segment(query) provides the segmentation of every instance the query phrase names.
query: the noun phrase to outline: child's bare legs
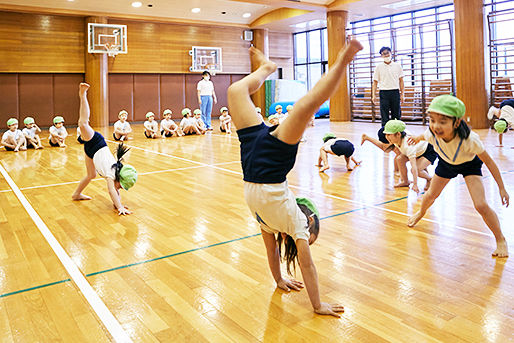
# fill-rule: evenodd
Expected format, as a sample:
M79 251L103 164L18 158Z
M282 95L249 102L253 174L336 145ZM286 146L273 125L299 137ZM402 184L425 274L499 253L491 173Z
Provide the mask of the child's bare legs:
M499 134L498 139L499 137L499 143L498 147L503 147L503 134Z
M310 91L296 102L294 108L284 121L274 130L272 134L282 141L288 144L295 144L299 142L302 137L307 125L315 112L337 89L341 80L346 77L345 69L357 52L363 48L361 44L356 40L351 40L339 53L335 62Z
M495 237L497 245L497 249L492 254L493 256L502 257L508 257L508 249L507 244L502 232L499 220L496 214L487 203L481 176L475 175L470 175L465 177L465 181L470 195L472 199L475 208L482 217L484 221Z
M322 161L322 165L320 162L319 166L320 166L319 172L324 172L324 171L329 169L330 167L328 163L328 156L327 152L323 149L320 149L320 155L319 159Z
M59 145L59 147L66 147L65 140L65 138L59 136L59 139L58 137L57 141Z
M227 134L231 134L231 123L229 122L227 123L226 124L226 132Z
M350 164L351 162L350 158L345 156L344 156L346 164L347 169L348 171L352 171L353 169Z
M96 170L93 161L90 157L86 156L85 157L85 161L87 174L79 183L76 189L72 195L72 199L75 200L89 200L92 198L90 197L82 194L82 192L85 188L90 182L90 181L96 177Z
M425 179L427 181L424 189L426 192L429 188L432 177L428 174L428 172L426 168L431 164L430 161L423 157L418 159L417 160L418 176L421 178Z
M252 64L259 67L249 75L234 83L229 87L227 92L228 102L234 124L240 130L244 128L261 124L263 122L262 118L255 110L255 106L251 100L250 95L257 91L268 76L274 72L277 68L276 64L268 60L258 49L251 47L249 51Z
M359 166L362 162L363 161L358 161L353 157L355 156L351 156L351 160L354 162L355 166Z
M78 124L81 134L82 140L86 142L92 139L95 132L89 124L90 110L87 98L87 91L90 86L86 83L80 83L79 88L80 107L79 112L79 119Z
M37 143L36 149L43 149L44 147L42 145L41 140L39 136L40 135L35 135L34 140L35 138L36 145Z
M426 193L422 197L421 207L419 211L409 218L408 222L408 226L411 227L415 226L422 218L426 213L428 209L434 202L441 193L444 188L450 180L450 179L443 178L437 175L435 175L432 180L430 187Z
M400 179L398 183L394 185L395 188L402 187L408 187L410 184L407 174L407 169L406 164L408 160L408 159L405 155L401 154L395 157L395 161L394 162L397 167L400 174Z

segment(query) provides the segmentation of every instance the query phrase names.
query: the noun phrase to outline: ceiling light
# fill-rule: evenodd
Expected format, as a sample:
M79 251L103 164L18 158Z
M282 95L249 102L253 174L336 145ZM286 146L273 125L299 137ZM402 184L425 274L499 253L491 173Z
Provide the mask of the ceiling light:
M242 15L244 19L245 18L249 18L251 15L251 13L247 13L249 12L245 13Z
M390 4L382 5L381 7L392 9L397 9L405 7L411 7L424 3L432 1L433 0L402 0L404 1L395 2Z
M138 8L142 6L142 3L138 1L134 2L131 4L131 5L136 8Z
M202 10L199 8L193 8L191 11L194 13L198 13Z

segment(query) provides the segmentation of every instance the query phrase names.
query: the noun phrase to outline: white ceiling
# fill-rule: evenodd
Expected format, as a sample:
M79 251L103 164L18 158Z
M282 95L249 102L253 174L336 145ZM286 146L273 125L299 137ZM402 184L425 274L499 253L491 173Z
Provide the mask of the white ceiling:
M48 12L63 13L71 13L87 15L102 15L138 17L142 19L148 18L154 20L160 18L167 20L177 19L182 21L186 20L233 24L240 25L248 25L260 16L277 8L289 6L293 7L314 5L315 12L307 15L284 21L283 26L279 23L271 24L269 29L277 29L283 31L302 31L312 25L307 24L303 27L301 23L313 22L326 19L326 10L323 6L329 5L334 0L302 0L298 2L279 0L159 0L137 0L142 2L143 6L139 8L132 7L131 3L135 0L0 0L0 9L19 10L26 8L32 10L40 8ZM341 5L337 8L349 11L349 20L353 21L376 17L453 2L446 0L394 0L348 0L349 3ZM399 8L381 7L384 5L401 2L407 5ZM190 11L195 7L201 8L201 12L195 14ZM251 13L251 17L247 18L241 16L246 12ZM223 10L227 14L221 14Z

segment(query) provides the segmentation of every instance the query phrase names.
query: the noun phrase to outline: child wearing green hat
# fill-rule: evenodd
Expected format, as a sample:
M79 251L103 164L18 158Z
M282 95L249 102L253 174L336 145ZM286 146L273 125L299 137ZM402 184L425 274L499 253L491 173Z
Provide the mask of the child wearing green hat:
M55 116L53 119L53 123L54 125L49 128L49 144L53 147L66 147L65 140L68 135L66 128L64 126L64 118L61 116Z
M159 129L157 121L155 119L155 114L152 112L147 112L146 114L146 118L147 120L143 123L145 129L144 133L146 137L150 139L154 139L159 137L159 133L158 129Z
M99 132L95 132L89 124L90 111L87 96L87 91L90 86L86 83L80 83L79 89L80 105L79 119L78 123L81 133L81 137L84 142L85 161L87 174L80 182L72 196L72 200L89 200L92 198L81 193L93 178L95 178L97 173L106 180L108 192L115 208L117 209L119 215L127 215L132 213L122 204L119 190L122 188L127 190L133 186L137 180L137 172L134 167L122 163L122 159L128 150L122 143L117 146L116 159L109 149L104 138Z
M309 201L309 205L297 201L287 184L287 175L294 165L300 140L312 115L336 89L345 75L344 71L355 55L363 47L355 40L351 40L340 53L328 71L309 92L295 103L295 108L282 124L270 127L264 124L262 117L256 113L255 106L249 96L258 90L266 78L276 70L276 64L268 60L258 49L251 47L249 51L252 65L259 66L254 72L229 86L227 94L229 105L240 143L245 198L252 215L260 223L261 231L267 253L269 267L278 287L287 291L291 289L300 290L304 283L282 277L280 266L282 242L284 246L287 270L298 261L313 309L317 314L340 316L337 312L345 311L342 305L321 303L316 268L312 260L309 246L315 242L319 233L319 216L313 203Z
M196 125L198 129L202 135L206 133L207 129L207 128L204 122L201 117L202 117L202 111L199 109L195 109L193 112Z
M179 137L184 135L184 134L178 125L171 119L172 113L173 112L169 109L165 109L163 112L163 120L161 120L160 125L160 130L162 138L171 137L174 135Z
M125 110L121 110L118 115L119 120L114 123L114 126L113 137L115 141L124 141L129 139L129 135L132 133L132 129L130 124L127 119L128 117L128 112Z
M7 125L9 129L3 134L1 142L4 147L7 151L12 151L17 152L20 150L27 150L26 146L27 144L26 139L21 130L18 129L18 120L14 118L7 119Z
M42 149L43 147L40 138L38 134L42 131L41 130L37 125L32 117L26 117L24 120L25 127L22 131L27 141L27 145L30 145L29 144L36 149Z
M271 126L279 125L279 116L277 114L273 114L268 117L268 122L269 122Z
M337 138L335 134L331 133L326 133L322 139L324 143L321 148L317 166L319 167L319 172L323 172L329 169L330 167L328 163L328 154L339 156L344 156L346 165L348 171L352 171L351 162L353 162L356 166L360 165L361 161L356 160L353 155L355 149L353 144L349 141L341 138Z
M492 106L489 110L487 116L489 120L496 120L494 124L494 128L498 133L499 143L499 147L503 146L503 133L514 125L514 99L503 100L499 108Z
M182 113L183 117L179 125L185 135L191 135L196 134L201 135L201 133L197 126L196 120L193 116L191 110L188 108L184 108L181 113Z
M509 196L504 186L500 172L496 164L484 148L483 144L477 134L471 131L462 118L465 113L465 106L462 101L452 95L442 95L433 99L428 109L430 120L429 127L422 136L408 138L411 143L417 143L421 140L425 140L432 144L439 157L439 161L429 189L423 196L420 210L408 219L408 226L412 227L421 219L451 179L461 174L464 178L475 208L495 236L497 248L491 255L499 257L508 257L508 249L506 241L502 233L499 220L493 209L489 206L485 197L481 168L484 162L498 185L502 204L509 206Z
M219 110L221 114L219 118L220 122L220 131L222 132L226 132L227 134L231 134L231 117L229 114L228 109L227 107L223 107Z
M425 191L429 189L431 178L426 168L435 162L437 155L431 144L425 141L422 141L414 145L408 144L408 139L406 131L406 124L400 120L395 119L387 122L383 132L389 143L393 144L400 151L401 155L406 156L410 162L411 166L411 172L413 176L413 184L412 189L417 193L419 193L418 182L418 176L422 178L426 179ZM402 180L408 180L407 171L405 164L399 164L399 169ZM404 184L398 184L394 187L400 187ZM409 184L407 181L407 187Z

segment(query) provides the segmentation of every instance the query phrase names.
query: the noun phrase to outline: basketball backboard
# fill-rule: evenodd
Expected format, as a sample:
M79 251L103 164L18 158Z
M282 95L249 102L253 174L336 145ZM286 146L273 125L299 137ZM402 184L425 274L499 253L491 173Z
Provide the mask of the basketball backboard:
M104 24L92 23L88 23L88 53L106 53L111 56L120 53L127 54L127 26L125 25Z
M193 46L191 51L189 52L192 57L192 66L190 67L190 71L195 72L209 71L213 74L217 72L222 72L222 49L217 47L207 47Z

